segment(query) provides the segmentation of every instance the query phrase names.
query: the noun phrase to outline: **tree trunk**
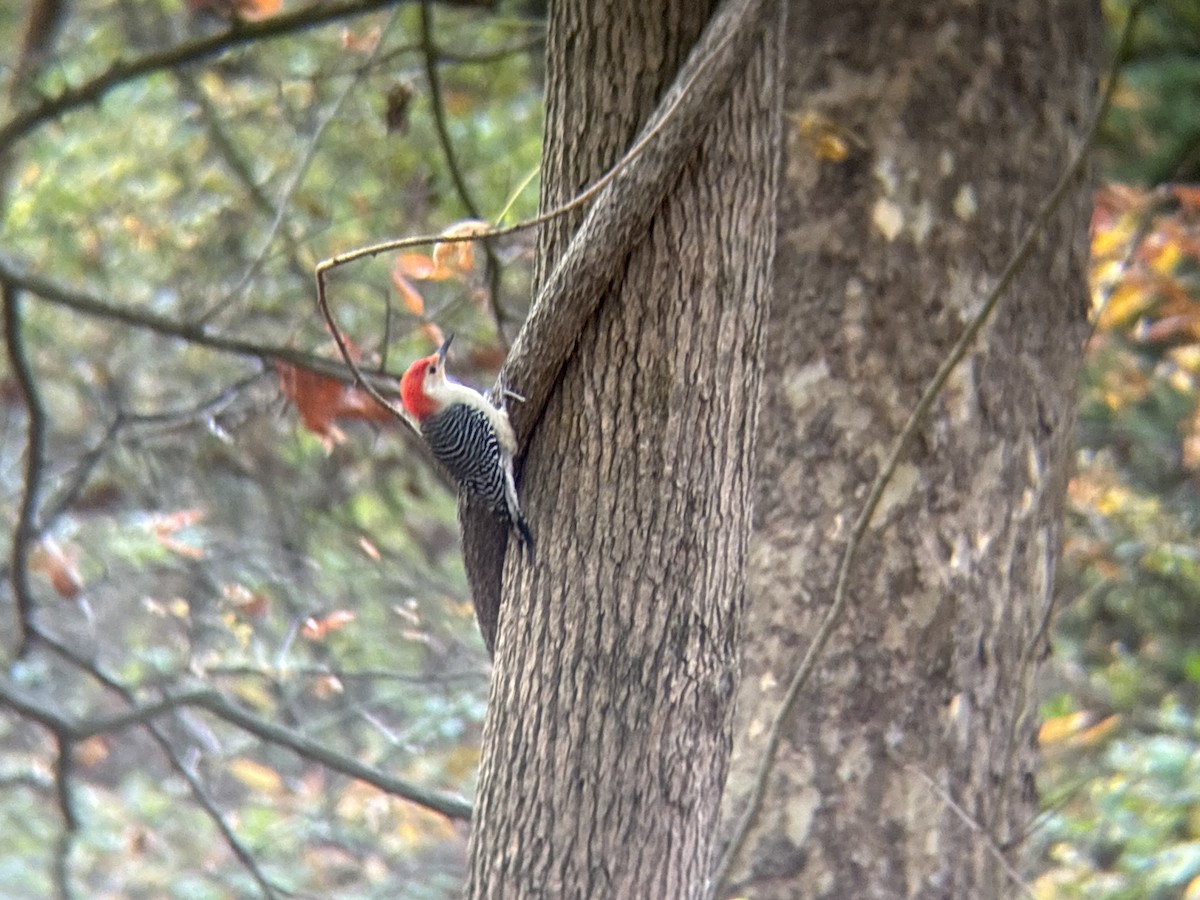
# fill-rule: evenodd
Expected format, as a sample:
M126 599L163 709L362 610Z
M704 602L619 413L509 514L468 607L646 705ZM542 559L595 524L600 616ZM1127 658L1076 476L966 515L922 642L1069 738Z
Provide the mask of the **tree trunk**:
M708 133L596 316L585 329L532 438L523 469L523 495L530 510L547 510L532 564L509 554L470 854L469 897L692 898L705 891L728 757L760 382L774 234L775 173L778 141L777 32L765 36L724 110ZM566 0L551 6L543 204L550 207L602 173L622 155L707 21L709 8L687 0L648 5L642 0ZM570 232L556 224L545 233L539 272L548 271Z
M809 125L790 134L781 193L774 307L771 318L748 591L745 657L726 810L743 810L784 691L830 602L849 528L890 445L941 360L996 279L1077 147L1094 99L1095 8L1080 0L964 4L955 0L888 5L866 0L790 3L788 45L786 113ZM762 810L723 896L989 898L1015 893L1020 845L1034 814L1035 667L1045 655L1064 489L1071 458L1075 386L1085 324L1088 185L1074 186L970 357L957 369L885 493L852 573L847 612L787 726ZM850 149L845 162L819 159L812 124Z

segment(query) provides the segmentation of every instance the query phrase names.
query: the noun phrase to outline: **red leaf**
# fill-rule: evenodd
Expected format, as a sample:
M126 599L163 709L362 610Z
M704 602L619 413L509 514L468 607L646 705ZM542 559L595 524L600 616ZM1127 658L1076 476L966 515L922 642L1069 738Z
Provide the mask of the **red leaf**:
M330 446L344 440L345 436L334 423L339 420L390 421L393 415L378 403L363 388L346 385L336 379L300 368L287 363L276 361L275 366L283 394L296 405L306 428L325 439Z

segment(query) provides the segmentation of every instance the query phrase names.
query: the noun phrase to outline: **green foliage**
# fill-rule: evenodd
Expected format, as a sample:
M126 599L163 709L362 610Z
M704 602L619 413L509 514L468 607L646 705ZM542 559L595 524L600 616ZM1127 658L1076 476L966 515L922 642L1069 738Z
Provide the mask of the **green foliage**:
M1200 178L1200 7L1191 0L1154 0L1143 5L1131 58L1126 61L1120 93L1102 133L1102 156L1107 176L1118 182L1138 182L1149 186L1168 181L1190 181ZM1115 35L1128 13L1132 0L1107 0L1103 5L1110 33Z
M1082 378L1079 469L1071 485L1063 567L1066 604L1057 624L1054 671L1063 691L1044 706L1042 787L1046 812L1034 839L1047 867L1035 886L1039 897L1123 898L1200 896L1200 744L1197 636L1200 625L1200 496L1195 487L1200 464L1200 331L1200 297L1193 274L1200 270L1200 206L1189 187L1145 194L1112 187L1098 197L1093 238L1093 269L1100 310Z
M314 302L313 265L335 253L391 237L437 232L466 217L434 122L417 4L406 4L140 76L46 123L0 153L0 265L24 278L20 330L47 425L36 539L27 547L37 623L65 652L37 643L3 683L59 714L87 721L129 709L158 699L167 691L209 685L261 719L304 734L332 752L428 789L471 795L488 673L459 559L453 497L396 422L333 417L321 434L310 429L320 380L287 394L276 354L290 350L337 359ZM56 746L46 728L6 708L0 714L0 776L15 779L0 794L0 883L6 896L226 898L260 895L259 881L222 833L218 814L271 884L310 896L435 898L457 894L465 845L463 826L195 708L156 716L155 733L139 725L71 743L71 773L55 775ZM473 203L484 216L497 216L538 164L540 25L509 13L435 9L433 36L451 145ZM333 310L367 365L396 370L427 347L434 328L460 332L458 371L486 384L502 349L482 262L464 264L443 282L419 283L424 309L396 295L388 254L332 273ZM181 2L72 3L44 58L22 58L3 72L0 125L125 61L232 27ZM0 379L0 502L13 523L25 492L26 397L10 358ZM529 236L496 244L507 337L527 304ZM0 42L19 48L25 25L17 4L0 11ZM79 827L66 843L58 782L64 784ZM508 221L534 213L537 185L525 185ZM61 303L62 293L103 305L88 316ZM235 354L202 345L209 336L251 345Z

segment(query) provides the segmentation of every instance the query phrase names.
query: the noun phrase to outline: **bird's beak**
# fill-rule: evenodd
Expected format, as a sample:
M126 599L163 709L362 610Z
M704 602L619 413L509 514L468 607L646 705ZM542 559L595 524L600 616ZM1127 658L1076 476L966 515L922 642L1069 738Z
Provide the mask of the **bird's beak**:
M439 360L439 364L444 363L447 352L454 337L454 335L450 334L438 349L437 354Z

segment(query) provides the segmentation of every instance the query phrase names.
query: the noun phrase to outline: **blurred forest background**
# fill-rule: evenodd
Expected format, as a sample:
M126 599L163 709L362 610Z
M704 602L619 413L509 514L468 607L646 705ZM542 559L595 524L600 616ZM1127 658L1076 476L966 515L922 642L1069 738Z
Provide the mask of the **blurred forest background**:
M453 496L413 436L351 388L314 302L313 266L329 256L392 237L469 230L474 219L510 224L536 212L543 25L538 3L392 5L381 0L333 0L311 6L270 0L29 0L0 8L0 208L0 271L6 340L0 370L0 496L5 523L2 606L8 655L0 684L0 888L5 897L218 898L294 893L308 896L438 898L458 894L489 673L460 562ZM1041 898L1200 897L1200 6L1191 0L1146 3L1100 148L1092 241L1095 326L1081 387L1078 470L1072 482L1054 656L1045 667L1042 814L1028 832L1030 892ZM397 372L451 331L463 380L489 385L529 301L531 231L465 250L458 244L385 253L332 272L332 307L366 370ZM1104 4L1110 30L1124 23L1127 1Z

